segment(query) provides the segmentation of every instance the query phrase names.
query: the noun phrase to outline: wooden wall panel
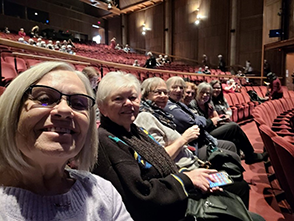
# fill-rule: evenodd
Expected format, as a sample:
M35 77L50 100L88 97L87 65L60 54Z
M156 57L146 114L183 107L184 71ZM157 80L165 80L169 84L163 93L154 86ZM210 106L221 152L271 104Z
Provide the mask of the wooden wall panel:
M129 15L128 15L127 19L128 29L129 30L128 35L128 40L130 47L137 48L145 49L146 48L145 39L146 37L142 35L142 28L144 23L146 22L145 17L145 11L139 11L141 12L136 12ZM150 31L146 31L146 36L149 36ZM146 23L147 25L148 28L150 23L149 21Z
M108 41L110 44L110 40L114 37L116 38L116 42L121 45L122 43L122 35L121 22L121 18L120 16L109 20L108 23Z
M282 4L282 0L264 0L263 27L263 44L266 44L278 41L279 39L278 37L274 38L269 38L269 30L274 29L279 29L281 26L281 16L278 16L278 11L279 13Z
M237 40L237 51L236 55L237 57L236 62L241 65L245 66L246 59L250 61L254 71L261 73L261 64L263 63L261 59L262 49L262 41L263 19L263 1L249 0L245 1L239 0L238 11L238 24L237 31L238 35Z

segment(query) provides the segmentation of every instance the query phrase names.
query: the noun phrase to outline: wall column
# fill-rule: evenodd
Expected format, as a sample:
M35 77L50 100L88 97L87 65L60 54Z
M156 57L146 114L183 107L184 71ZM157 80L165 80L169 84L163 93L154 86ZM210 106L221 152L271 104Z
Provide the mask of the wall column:
M231 24L230 31L230 62L229 60L230 65L232 65L236 64L236 37L237 19L237 0L232 0L231 3Z
M124 45L129 44L128 41L129 40L128 37L127 32L128 34L128 26L127 19L127 15L123 14L122 15L122 27L121 25L122 29L122 44Z
M165 54L171 54L173 53L172 46L172 32L173 34L172 25L172 0L166 0L164 1L165 19L164 35L165 41L165 46L164 48Z

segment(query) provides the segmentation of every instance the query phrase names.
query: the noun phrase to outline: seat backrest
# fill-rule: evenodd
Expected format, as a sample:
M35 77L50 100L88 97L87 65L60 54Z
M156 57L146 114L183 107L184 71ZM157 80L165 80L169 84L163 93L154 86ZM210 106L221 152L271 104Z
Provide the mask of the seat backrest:
M6 82L13 80L18 75L16 71L15 70L14 66L13 66L10 64L6 62L2 62L1 65L1 72L2 76Z
M294 165L294 145L293 145L286 141L281 137L279 136L274 136L276 137L272 137L275 149L280 160L281 166L286 178L287 182L288 183L284 183L290 187L289 190L285 189L284 189L287 200L293 211L294 207L294 169L293 171Z

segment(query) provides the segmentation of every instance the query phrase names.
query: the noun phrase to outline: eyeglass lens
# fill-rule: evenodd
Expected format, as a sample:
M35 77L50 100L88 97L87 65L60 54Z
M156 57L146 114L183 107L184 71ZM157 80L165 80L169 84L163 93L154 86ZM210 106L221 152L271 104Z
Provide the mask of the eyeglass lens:
M47 86L41 85L33 85L35 86L31 86L31 92L32 100L33 100L42 106L47 107L51 107L59 103L63 95L67 97L67 102L70 107L76 110L89 110L94 104L94 99L87 95L81 94L74 94L70 95L64 94L57 90L53 88Z

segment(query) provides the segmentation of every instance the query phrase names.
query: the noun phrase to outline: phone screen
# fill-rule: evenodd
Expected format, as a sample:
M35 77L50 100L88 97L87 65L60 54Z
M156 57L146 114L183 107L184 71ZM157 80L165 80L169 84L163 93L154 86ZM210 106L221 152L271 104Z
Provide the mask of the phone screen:
M233 181L229 176L227 172L223 171L219 172L213 174L210 174L210 176L214 178L217 181L215 182L209 181L210 185L210 188L220 186L229 185L227 184L232 184L233 182Z

